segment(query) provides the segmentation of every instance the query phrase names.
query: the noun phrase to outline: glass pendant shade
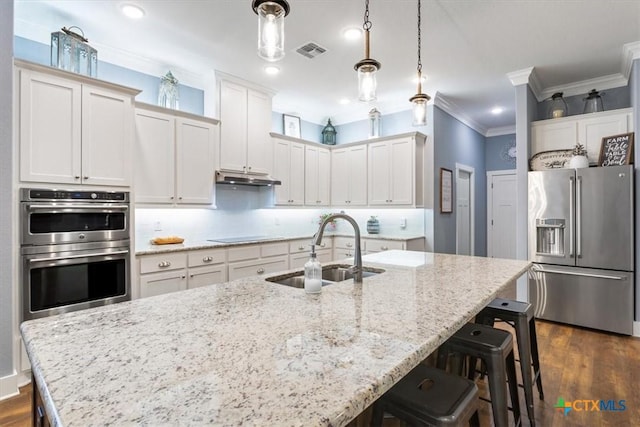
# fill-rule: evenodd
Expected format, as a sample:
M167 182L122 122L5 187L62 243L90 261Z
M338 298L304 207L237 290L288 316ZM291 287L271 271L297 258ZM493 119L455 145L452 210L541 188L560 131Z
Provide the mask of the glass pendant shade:
M283 0L253 0L253 8L258 16L258 55L265 60L272 62L280 60L285 56L284 43L284 18L289 12L289 6L287 2Z
M60 31L51 33L51 65L60 69L93 77L97 77L97 50L90 46L81 29L73 26L68 29L63 27ZM72 31L73 28L77 28L82 34L78 34Z
M375 65L367 64L363 64L357 67L358 81L358 100L366 102L374 100L377 98L376 92L377 86L376 74L378 69Z
M412 109L413 115L413 119L412 126L427 126L427 103L430 98L428 95L422 94L418 94L410 99L413 105Z

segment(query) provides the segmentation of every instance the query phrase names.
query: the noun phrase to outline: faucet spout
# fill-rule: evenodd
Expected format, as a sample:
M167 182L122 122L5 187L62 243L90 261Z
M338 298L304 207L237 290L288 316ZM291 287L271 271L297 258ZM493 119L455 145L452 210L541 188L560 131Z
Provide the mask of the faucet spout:
M335 219L343 219L350 223L354 229L355 237L355 247L354 262L355 264L352 268L354 275L354 283L362 283L362 275L363 269L362 262L361 245L360 232L358 224L351 216L340 213L332 214L325 218L318 230L312 239L311 246L316 246L321 244L325 228L328 223Z

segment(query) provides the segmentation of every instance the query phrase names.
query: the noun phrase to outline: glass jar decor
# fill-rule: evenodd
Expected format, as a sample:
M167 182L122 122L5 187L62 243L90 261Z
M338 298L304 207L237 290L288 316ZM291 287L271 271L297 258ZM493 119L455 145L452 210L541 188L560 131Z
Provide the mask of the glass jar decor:
M84 32L78 27L72 26L68 28L64 27L60 31L51 33L51 65L60 69L93 77L97 77L97 50L92 47L88 44L88 39L84 37ZM76 28L81 34L71 31Z
M328 121L327 125L323 128L322 133L322 143L328 145L336 145L336 138L337 132L335 128L332 124L330 119L328 119Z
M564 117L568 115L568 107L566 102L563 97L563 92L554 93L550 99L551 101L549 109L548 118L557 118Z
M159 88L158 99L158 105L163 107L177 110L179 107L179 94L178 81L169 70L165 76L161 77Z
M600 93L595 89L594 89L589 92L587 97L583 99L585 102L583 113L587 114L588 113L599 112L604 111L603 104L602 95L604 95L604 92Z
M369 113L369 138L375 138L380 137L381 131L381 113L374 107Z
M379 221L376 216L371 216L369 220L367 220L367 232L370 234L378 234L380 230L380 226Z

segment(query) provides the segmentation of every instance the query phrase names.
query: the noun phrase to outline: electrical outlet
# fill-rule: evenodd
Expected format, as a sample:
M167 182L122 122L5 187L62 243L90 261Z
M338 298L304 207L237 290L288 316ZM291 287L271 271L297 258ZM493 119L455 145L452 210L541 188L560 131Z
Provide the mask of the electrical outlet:
M407 225L407 221L406 218L401 218L400 221L400 227L401 229L405 229Z
M280 224L280 220L277 216L274 221L276 226L279 226Z
M154 231L161 231L162 229L161 223L160 221L156 221L154 224Z

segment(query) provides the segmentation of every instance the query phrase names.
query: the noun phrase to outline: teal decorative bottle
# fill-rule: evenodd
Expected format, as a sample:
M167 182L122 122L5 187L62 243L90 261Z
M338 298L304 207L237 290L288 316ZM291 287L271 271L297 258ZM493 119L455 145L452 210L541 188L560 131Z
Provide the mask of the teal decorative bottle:
M370 234L378 234L380 229L380 225L378 220L375 216L371 216L369 220L367 222L367 232Z

